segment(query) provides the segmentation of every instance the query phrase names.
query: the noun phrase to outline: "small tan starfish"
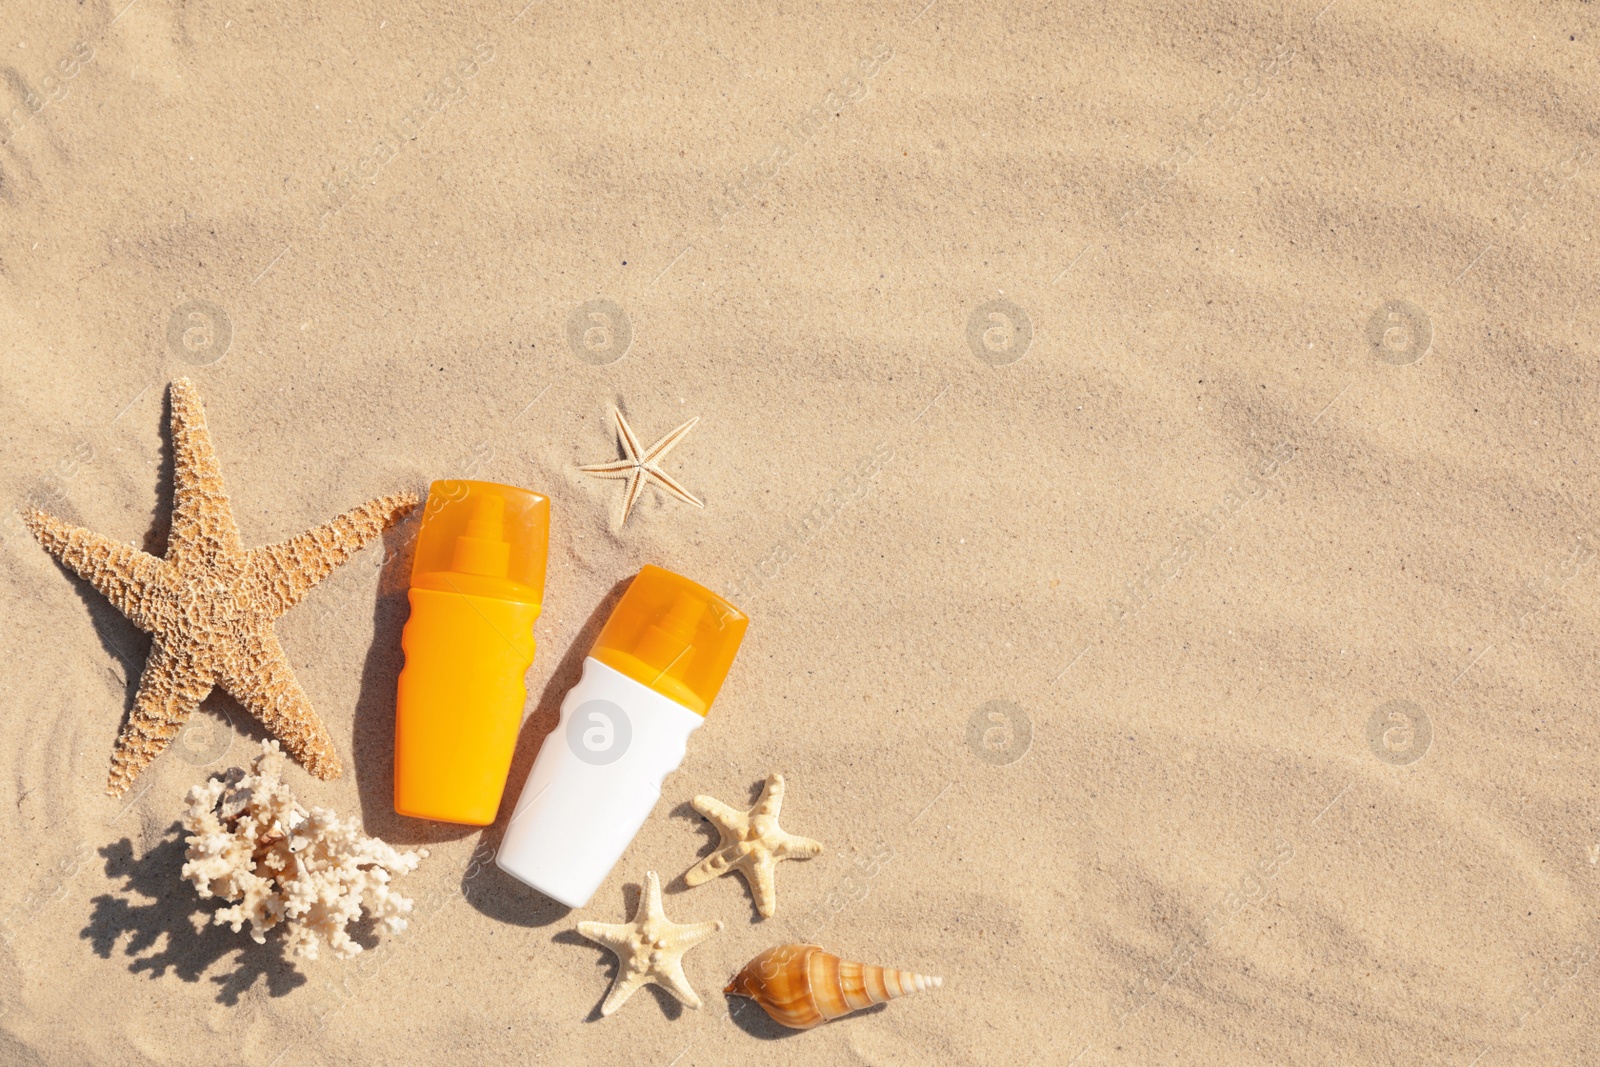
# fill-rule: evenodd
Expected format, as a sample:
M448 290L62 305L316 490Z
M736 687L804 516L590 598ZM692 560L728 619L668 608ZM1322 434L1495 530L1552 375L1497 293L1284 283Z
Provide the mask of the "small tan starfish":
M335 779L343 769L332 741L297 680L271 625L331 571L417 504L416 494L404 493L374 499L286 542L244 550L196 390L186 378L171 383L174 506L167 553L164 560L35 510L24 519L44 548L106 596L133 624L154 637L134 705L113 749L107 794L120 797L146 765L159 755L214 686L219 685L261 721L315 777Z
M613 407L613 413L625 458L619 461L580 466L579 470L597 477L628 480L623 502L621 524L625 524L645 485L654 481L680 500L701 508L704 503L659 467L660 460L700 421L698 415L679 426L647 448L643 448L620 410Z
M638 988L647 983L663 988L688 1007L698 1009L702 1003L683 973L682 958L685 953L723 928L721 921L692 924L676 924L665 918L662 905L660 882L655 871L646 873L644 891L632 917L627 924L610 924L588 921L579 923L577 929L582 936L603 946L618 957L618 972L601 1008L601 1016L610 1016L621 1007Z
M738 871L748 882L760 916L770 917L776 913L775 866L779 860L811 858L823 852L823 846L815 840L787 833L777 824L785 788L783 776L774 772L767 779L757 803L746 812L740 812L707 795L696 796L692 802L694 808L718 828L721 838L717 850L702 860L684 875L686 884L692 887L734 870Z

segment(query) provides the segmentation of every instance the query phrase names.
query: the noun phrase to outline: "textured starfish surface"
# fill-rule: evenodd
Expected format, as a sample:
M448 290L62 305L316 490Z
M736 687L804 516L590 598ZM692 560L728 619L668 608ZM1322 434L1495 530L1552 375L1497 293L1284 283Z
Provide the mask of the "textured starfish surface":
M618 972L601 1008L601 1016L609 1016L621 1007L638 988L648 983L665 989L686 1006L698 1009L702 1004L683 973L682 958L686 952L722 929L722 921L678 925L665 918L662 907L660 883L657 874L652 871L646 874L644 891L632 918L627 924L610 924L588 921L579 923L577 929L582 936L603 946L619 958Z
M774 773L767 778L758 802L748 811L738 811L707 795L696 796L692 802L693 807L716 826L722 837L717 849L685 874L686 885L695 886L732 871L738 871L748 882L760 916L770 917L777 912L774 868L779 860L811 858L821 853L823 846L815 840L785 832L777 825L785 789L783 775Z
M174 506L167 553L163 559L35 510L24 520L44 548L97 589L134 624L153 638L132 711L116 742L111 761L107 795L120 796L149 762L159 755L215 685L237 698L314 776L330 780L342 772L332 740L298 682L271 625L331 571L417 504L416 494L404 493L374 499L286 542L249 550L243 547L195 387L185 378L171 385Z
M626 479L627 483L622 508L621 524L625 524L632 509L646 485L653 481L679 499L696 507L704 507L702 502L658 465L666 455L699 421L698 415L682 424L647 448L641 446L638 438L619 409L612 408L619 438L625 457L618 461L580 466L581 471L600 478Z

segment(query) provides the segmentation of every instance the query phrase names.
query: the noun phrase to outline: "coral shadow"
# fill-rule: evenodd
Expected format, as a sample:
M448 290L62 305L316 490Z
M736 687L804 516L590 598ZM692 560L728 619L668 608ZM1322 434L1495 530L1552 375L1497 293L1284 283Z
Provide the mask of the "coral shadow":
M617 582L589 615L544 684L534 710L526 716L521 727L496 823L485 831L483 842L497 853L510 816L541 746L559 721L561 704L567 692L581 679L584 660L616 604L631 582L631 578ZM465 898L485 916L525 926L545 926L563 918L572 911L493 867L488 878Z
M264 978L269 996L282 997L307 981L285 956L286 941L275 932L263 946L251 941L247 931L234 932L230 927L209 924L211 909L181 877L185 849L181 824L174 822L156 845L134 860L132 840L125 838L101 848L108 878L121 879L123 895L103 894L94 898L89 922L80 934L100 957L109 959L124 934L129 935L122 954L134 958L128 969L134 973L149 972L151 979L163 977L170 970L184 982L197 982L227 955L239 954L232 972L213 975L210 980L219 987L217 1001L230 1006L237 1005L242 995Z

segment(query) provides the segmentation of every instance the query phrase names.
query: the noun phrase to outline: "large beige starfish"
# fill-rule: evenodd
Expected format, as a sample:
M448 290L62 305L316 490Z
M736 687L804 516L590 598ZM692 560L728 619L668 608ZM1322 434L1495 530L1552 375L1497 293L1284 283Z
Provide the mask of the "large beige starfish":
M818 841L784 832L777 823L785 789L783 776L774 772L767 779L757 803L746 812L738 811L707 795L696 796L692 802L694 808L717 827L721 836L718 848L685 874L685 883L692 887L734 870L738 871L748 882L760 916L770 917L776 913L775 865L780 860L813 858L824 849Z
M613 407L613 413L625 458L618 461L580 466L581 471L601 478L626 479L627 483L622 509L621 524L625 524L645 485L653 481L681 500L698 507L704 503L659 467L660 460L700 421L698 415L682 424L647 448L643 448L620 410Z
M416 505L416 494L404 493L374 499L286 542L249 550L243 548L197 393L187 378L171 383L174 506L168 548L164 560L35 510L24 520L43 546L108 598L130 621L154 638L132 710L113 750L107 793L120 797L143 768L165 749L187 718L217 684L234 696L315 776L328 780L341 774L341 764L329 735L298 682L271 625L333 569Z
M627 924L608 924L589 921L579 923L577 929L582 936L603 946L618 957L618 973L601 1008L601 1016L609 1016L621 1007L638 988L647 983L663 988L688 1007L698 1009L702 1004L683 973L682 958L687 951L723 928L721 921L692 924L675 924L664 917L659 879L654 870L646 873L644 891L633 916Z

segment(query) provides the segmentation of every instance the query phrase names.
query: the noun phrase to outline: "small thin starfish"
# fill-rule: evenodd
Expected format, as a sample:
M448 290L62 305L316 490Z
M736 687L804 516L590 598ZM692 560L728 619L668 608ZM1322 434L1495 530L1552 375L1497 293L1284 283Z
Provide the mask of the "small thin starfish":
M738 811L707 795L696 796L692 802L694 808L718 828L721 838L717 850L702 860L684 875L686 884L692 887L734 870L738 871L748 882L760 916L770 917L776 913L775 865L779 860L811 858L823 852L823 846L815 840L784 832L777 823L785 789L783 775L774 773L767 778L758 802L746 812Z
M408 492L374 499L292 539L246 551L236 525L198 396L190 380L177 378L171 385L174 503L167 555L162 559L36 510L24 520L44 548L109 599L133 624L153 637L133 708L114 745L107 795L122 796L137 775L164 749L215 685L220 685L257 718L315 777L338 778L342 768L333 742L298 681L271 625L335 568L416 505L417 495Z
M647 983L663 988L688 1007L698 1009L702 1003L683 973L682 960L685 953L723 928L722 921L678 925L665 918L662 905L660 882L655 871L646 873L644 891L632 917L627 924L610 924L588 921L579 923L577 929L580 935L603 946L618 957L618 972L601 1008L601 1016L610 1016L621 1007L638 988Z
M623 502L621 524L625 524L645 485L653 481L679 499L696 507L704 507L703 502L659 467L660 460L700 421L698 415L685 422L647 448L642 448L636 435L619 409L612 409L625 458L618 461L580 466L579 470L597 477L628 480Z

